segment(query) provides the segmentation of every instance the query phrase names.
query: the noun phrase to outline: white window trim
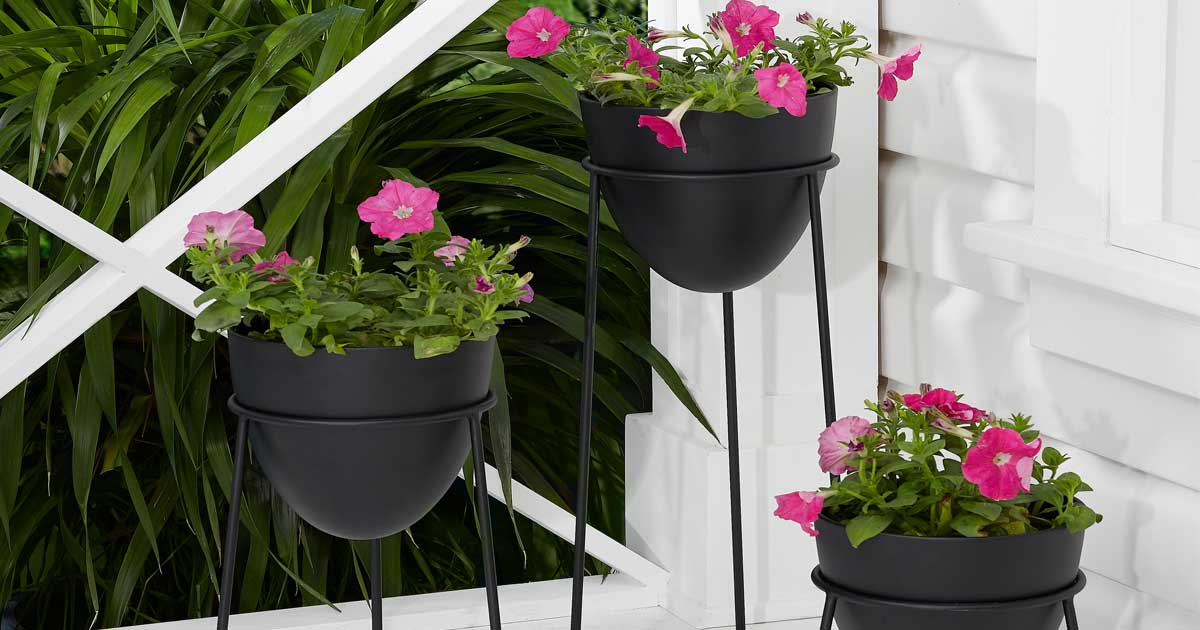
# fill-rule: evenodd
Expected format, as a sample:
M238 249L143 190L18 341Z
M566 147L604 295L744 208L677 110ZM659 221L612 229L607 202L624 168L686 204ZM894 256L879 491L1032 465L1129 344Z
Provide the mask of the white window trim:
M1200 268L1179 261L1200 263L1200 258L1187 258L1200 252L1200 231L1166 221L1163 207L1166 46L1143 44L1163 39L1167 13L1165 0L1060 0L1038 4L1037 139L1035 150L1035 205L1033 223L976 223L967 226L964 236L968 249L1024 267L1031 285L1027 300L1030 342L1034 347L1200 399L1200 365L1190 358L1200 354ZM1139 68L1136 94L1128 84L1130 68ZM1144 70L1162 66L1162 77Z
M1171 221L1165 188L1167 163L1165 153L1169 111L1167 102L1170 44L1169 0L1121 0L1115 13L1111 84L1114 88L1111 133L1111 158L1112 188L1110 192L1109 242L1118 246L1194 267L1200 267L1200 230ZM1129 85L1129 76L1137 78L1136 89Z

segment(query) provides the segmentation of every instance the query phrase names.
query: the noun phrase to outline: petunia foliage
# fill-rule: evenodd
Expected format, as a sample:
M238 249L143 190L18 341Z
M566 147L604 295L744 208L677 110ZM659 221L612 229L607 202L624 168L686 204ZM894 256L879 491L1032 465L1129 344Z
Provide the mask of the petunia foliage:
M515 306L532 301L531 274L516 275L511 264L518 251L531 242L525 236L501 249L451 234L444 220L436 214L437 192L399 180L389 180L376 195L359 204L359 216L370 223L372 232L391 240L376 248L379 260L371 271L355 246L350 249L351 269L320 272L312 256L298 262L283 250L264 260L257 250L264 243L263 234L254 227L253 218L241 211L200 213L192 220L185 240L192 278L209 287L195 302L206 306L196 319L197 332L220 332L240 328L253 337L284 342L296 355L307 356L320 346L330 353L344 354L346 347L410 346L418 359L454 352L463 340L485 340L496 336L502 323L527 316Z
M746 0L729 0L723 11L710 15L705 30L664 31L634 17L614 16L570 28L566 21L544 8L534 8L510 24L506 33L509 55L514 58L543 57L572 80L577 89L604 104L672 109L672 118L648 116L640 126L651 128L662 145L686 151L686 142L678 132L679 120L690 110L709 112L735 112L755 118L773 115L781 110L798 117L806 115L806 98L854 84L846 66L866 59L881 67L880 97L891 102L897 95L899 81L909 80L922 49L919 44L894 59L872 53L870 43L848 20L836 23L804 13L794 17L806 32L789 39L776 35L781 15L769 7Z
M975 537L1011 535L1062 527L1075 534L1101 521L1102 517L1078 499L1080 494L1093 490L1075 473L1061 469L1070 458L1054 448L1044 446L1029 417L1017 413L1004 420L960 401L960 396L947 389L922 387L922 392L903 396L891 391L883 402L866 404L876 416L874 423L853 415L839 420L823 431L817 443L821 469L833 476L831 485L814 492L795 492L778 496L777 516L800 523L805 532L817 536L813 524L820 515L845 524L848 537L855 547L883 532L915 536L952 536Z

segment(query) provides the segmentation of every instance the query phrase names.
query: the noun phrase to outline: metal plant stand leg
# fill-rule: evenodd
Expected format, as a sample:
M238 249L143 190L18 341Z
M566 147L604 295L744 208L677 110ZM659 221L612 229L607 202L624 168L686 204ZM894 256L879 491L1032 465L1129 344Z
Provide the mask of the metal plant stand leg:
M735 626L737 630L744 630L746 626L743 544L741 509L740 452L737 400L735 346L734 305L732 292L722 293L727 412L730 509L732 558L733 566Z
M820 626L820 630L832 630L837 602L837 598L830 594L826 594L821 622Z
M593 173L590 178L588 227L584 338L581 399L580 406L577 485L576 492L576 527L574 545L574 563L572 589L571 630L581 630L582 610L586 557L586 536L591 455L592 413L595 346L595 331L597 315L599 218L600 210L600 195L598 177Z
M240 526L240 505L245 463L245 454L247 442L247 427L248 421L245 417L239 416L235 444L232 481L230 491L230 500L227 516L226 537L222 559L222 576L220 588L217 630L227 630L232 607L232 596L235 574L238 537Z
M490 499L487 487L486 462L484 456L484 446L480 413L470 417L471 446L475 473L475 487L476 501L482 540L485 582L490 626L491 630L501 630L501 621L498 594L498 581L490 506Z
M819 183L818 175L814 173L806 176L811 216L811 233L814 262L814 273L823 392L826 426L832 425L836 421L835 397L828 300Z
M377 538L370 541L370 571L371 593L371 606L372 630L383 630L382 592L383 588L382 569L382 540Z
M1064 600L1063 603L1066 625L1067 625L1067 630L1079 630L1079 626L1075 607L1074 605L1073 596Z

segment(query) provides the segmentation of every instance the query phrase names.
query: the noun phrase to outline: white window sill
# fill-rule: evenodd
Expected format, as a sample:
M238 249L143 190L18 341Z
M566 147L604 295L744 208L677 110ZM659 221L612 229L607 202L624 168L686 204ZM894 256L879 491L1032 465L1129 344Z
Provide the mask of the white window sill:
M1200 354L1200 269L1102 243L1092 242L1024 222L969 223L964 233L967 247L977 252L1022 266L1029 277L1029 329L1032 346L1200 399L1200 363L1193 359Z

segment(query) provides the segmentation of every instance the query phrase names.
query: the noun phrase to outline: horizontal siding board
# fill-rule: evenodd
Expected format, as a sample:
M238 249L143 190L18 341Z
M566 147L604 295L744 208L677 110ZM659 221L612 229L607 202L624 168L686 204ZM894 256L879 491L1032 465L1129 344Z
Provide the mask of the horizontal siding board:
M1032 185L1035 122L1035 61L988 52L943 42L926 42L913 79L901 83L898 97L893 102L881 104L880 123L881 147L891 151L939 161L1007 180ZM897 54L918 41L912 37L885 32L881 38L881 50L887 55Z
M927 40L933 40L1029 58L1036 57L1036 0L1006 0L999 2L992 0L881 0L881 29L909 35Z
M1159 388L1030 346L1028 335L1028 307L967 289L897 267L888 267L881 298L882 320L881 332L882 375L906 383L930 382L959 390L985 407L1007 413L1018 411L1030 412L1049 435L1089 451L1196 490L1200 490L1200 474L1188 449L1200 442L1200 400Z
M1016 265L968 250L963 244L963 230L968 223L984 221L1028 221L1032 219L1033 194L1032 187L990 177L930 160L883 151L880 157L880 254L883 261L984 293L1015 301L1025 301L1028 294L1028 282L1023 271Z

